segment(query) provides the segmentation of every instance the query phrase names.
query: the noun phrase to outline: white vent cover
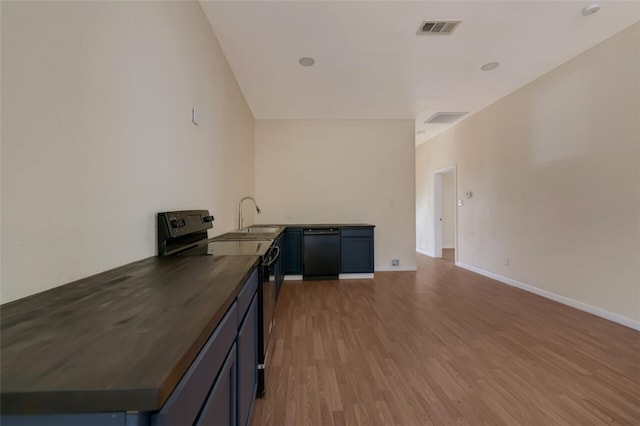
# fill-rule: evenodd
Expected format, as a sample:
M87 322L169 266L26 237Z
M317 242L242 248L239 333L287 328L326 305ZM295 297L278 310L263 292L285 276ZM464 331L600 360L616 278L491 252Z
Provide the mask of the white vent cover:
M424 21L421 25L418 31L418 34L431 35L450 35L457 27L461 21L459 20L445 20L441 21Z
M433 115L427 119L424 123L443 124L449 124L454 122L458 120L464 116L468 114L468 112L438 112Z

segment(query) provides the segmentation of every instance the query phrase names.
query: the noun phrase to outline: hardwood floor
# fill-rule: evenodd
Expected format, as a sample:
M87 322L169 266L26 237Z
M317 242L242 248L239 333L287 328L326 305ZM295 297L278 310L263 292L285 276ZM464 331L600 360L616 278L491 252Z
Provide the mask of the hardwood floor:
M442 249L442 259L452 262L455 262L455 249Z
M633 330L500 283L457 267L449 261L418 255L418 272L377 272L374 280L351 280L284 283L278 304L268 363L266 397L256 401L251 425L480 425L553 425L640 424L640 333Z

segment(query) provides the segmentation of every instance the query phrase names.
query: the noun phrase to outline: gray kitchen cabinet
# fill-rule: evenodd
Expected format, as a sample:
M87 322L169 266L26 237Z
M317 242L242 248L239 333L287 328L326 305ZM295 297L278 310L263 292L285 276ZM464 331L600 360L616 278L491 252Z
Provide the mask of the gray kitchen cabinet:
M341 262L340 273L374 273L374 233L372 227L358 227L356 228L341 228Z
M282 266L284 275L302 275L302 246L303 228L289 228L288 226L284 232L283 249L283 257Z
M235 343L231 349L224 364L221 369L204 406L202 412L197 421L196 426L229 425L236 425L236 377L237 369L236 346Z
M252 302L240 327L237 339L237 358L238 362L237 385L237 426L245 426L249 423L254 401L257 393L258 377L258 298L257 293L253 298Z

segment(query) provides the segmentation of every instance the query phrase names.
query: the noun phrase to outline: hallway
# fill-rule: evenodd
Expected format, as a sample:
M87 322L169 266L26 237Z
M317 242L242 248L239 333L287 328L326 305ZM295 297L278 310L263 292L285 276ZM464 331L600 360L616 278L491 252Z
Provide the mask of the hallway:
M455 263L455 249L442 249L442 259L450 262Z

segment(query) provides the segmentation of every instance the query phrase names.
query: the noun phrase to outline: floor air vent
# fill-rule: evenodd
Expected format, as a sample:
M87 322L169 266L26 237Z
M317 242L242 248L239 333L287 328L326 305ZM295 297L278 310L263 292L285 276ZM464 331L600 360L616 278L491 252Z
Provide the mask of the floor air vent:
M418 30L418 34L433 35L448 35L452 33L457 27L461 21L457 20L451 20L447 21L424 21Z

